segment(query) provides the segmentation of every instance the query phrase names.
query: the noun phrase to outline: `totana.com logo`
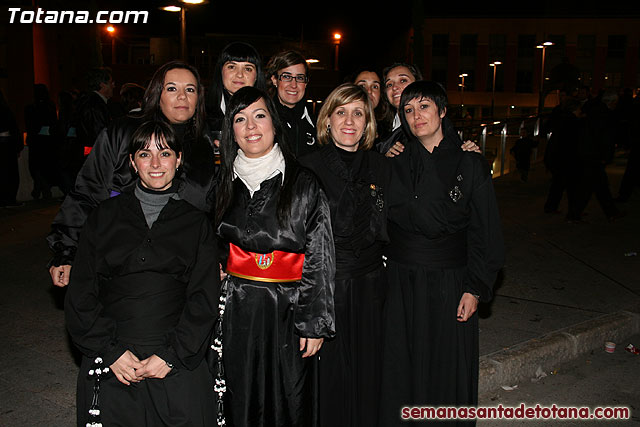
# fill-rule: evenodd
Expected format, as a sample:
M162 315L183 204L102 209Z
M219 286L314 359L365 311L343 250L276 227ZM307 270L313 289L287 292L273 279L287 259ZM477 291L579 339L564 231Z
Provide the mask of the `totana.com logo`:
M10 14L9 23L15 23L30 24L34 23L51 24L89 24L93 23L104 24L148 23L149 11L98 11L94 14L85 10L75 11L61 10L45 10L41 8L34 10L23 9L11 6L8 10Z

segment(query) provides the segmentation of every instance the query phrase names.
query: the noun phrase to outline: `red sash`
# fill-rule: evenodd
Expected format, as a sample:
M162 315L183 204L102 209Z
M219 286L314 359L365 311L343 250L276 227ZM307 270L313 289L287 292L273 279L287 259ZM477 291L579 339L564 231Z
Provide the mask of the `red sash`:
M266 254L262 254L246 251L235 245L230 242L230 249L226 272L232 275L238 277L256 281L271 282L292 282L301 280L304 261L304 254L290 253L277 250Z

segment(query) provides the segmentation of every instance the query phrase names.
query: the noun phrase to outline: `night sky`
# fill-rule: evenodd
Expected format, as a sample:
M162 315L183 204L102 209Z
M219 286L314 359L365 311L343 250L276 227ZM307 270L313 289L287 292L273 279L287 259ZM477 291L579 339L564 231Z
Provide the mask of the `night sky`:
M411 23L411 2L391 2L387 4L374 2L332 1L274 1L252 2L233 0L211 0L208 4L191 6L187 16L188 35L200 35L206 33L251 34L279 34L283 36L299 39L302 32L305 39L317 40L330 37L334 31L340 31L349 38L382 38L399 31L408 29ZM512 5L505 6L476 1L423 1L425 16L484 17L517 16L531 17L558 16L568 18L582 16L610 17L640 16L640 2L619 0L601 1L588 0L578 1L541 0L533 2L514 1ZM117 0L113 1L95 1L98 8L109 10L150 10L150 24L132 26L129 30L135 33L158 36L176 34L178 15L158 10L160 5L168 5L170 1L159 1Z

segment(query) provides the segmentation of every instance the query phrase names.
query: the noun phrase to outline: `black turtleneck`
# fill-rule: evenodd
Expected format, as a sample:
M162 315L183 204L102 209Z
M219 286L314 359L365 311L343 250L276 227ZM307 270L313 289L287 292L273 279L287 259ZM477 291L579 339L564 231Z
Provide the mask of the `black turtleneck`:
M142 181L138 180L134 193L136 197L139 201L147 223L148 227L151 228L165 206L171 198L175 199L179 199L177 192L177 185L175 179L167 190L156 190L150 189L142 185Z
M357 155L357 150L352 152L344 149L336 145L335 146L337 151L340 158L348 168L351 168Z

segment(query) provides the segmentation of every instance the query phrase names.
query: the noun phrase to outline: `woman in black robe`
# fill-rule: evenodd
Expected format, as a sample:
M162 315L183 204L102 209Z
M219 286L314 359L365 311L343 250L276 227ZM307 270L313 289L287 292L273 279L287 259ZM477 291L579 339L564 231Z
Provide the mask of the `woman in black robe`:
M336 281L335 286L336 338L325 342L320 353L319 370L320 426L355 426L370 427L376 425L379 394L381 361L382 310L386 283L383 267L382 252L383 246L388 240L386 232L386 207L383 198L388 186L390 169L383 155L370 150L376 137L376 125L373 107L365 90L359 86L347 83L336 88L325 100L318 119L318 141L323 147L319 150L302 158L301 163L314 171L319 178L329 199L332 227L336 253Z
M182 165L179 172L180 184L178 192L183 199L205 212L212 212L214 207L214 182L215 162L212 141L206 131L204 91L197 69L180 61L171 61L159 67L154 74L144 96L142 116L127 116L114 121L100 134L77 176L74 188L68 193L52 224L52 229L46 239L54 255L49 264L49 270L54 286L67 286L78 243L79 234L89 214L101 202L134 187L137 179L131 172L129 164L129 147L132 133L145 121L160 121L170 124L177 138L182 142L184 151Z
M325 339L335 334L333 296L335 263L329 206L317 180L311 172L300 167L289 151L273 101L263 92L250 86L237 91L230 100L224 122L221 149L222 157L217 203L218 236L226 246L226 279L223 285L226 295L222 327L222 356L226 385L224 412L226 424L234 427L287 426L316 426L317 409L314 385L316 354Z
M182 148L169 125L162 122L145 122L132 136L130 147L130 162L139 178L134 189L102 202L90 215L82 232L65 302L67 328L74 343L83 354L78 380L77 401L78 425L161 426L209 426L215 423L213 384L204 356L214 323L219 292L219 276L214 231L206 214L182 199L177 190L176 170L181 166Z
M399 111L403 127L411 137L404 152L391 160L391 184L387 193L390 243L386 250L389 287L385 303L383 372L380 426L405 425L402 408L409 406L471 406L477 404L478 364L478 318L476 312L478 302L491 300L494 280L505 259L500 221L490 171L485 159L477 153L461 151L461 140L449 121L445 118L447 99L445 90L438 83L421 81L413 83L403 90Z

